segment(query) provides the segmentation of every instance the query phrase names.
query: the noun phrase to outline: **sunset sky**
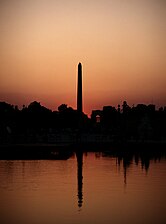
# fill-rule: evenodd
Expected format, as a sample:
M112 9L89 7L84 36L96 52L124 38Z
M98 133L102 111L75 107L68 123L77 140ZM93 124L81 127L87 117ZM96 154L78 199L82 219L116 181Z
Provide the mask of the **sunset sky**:
M116 106L126 100L129 105L141 103L151 104L152 102L158 106L166 105L166 0L0 0L0 101L5 101L12 104L17 105L21 108L23 104L27 105L34 100L41 102L41 104L53 110L57 110L57 108L60 104L65 103L76 109L76 100L77 66L80 61L83 66L83 90L84 112L90 115L91 109L102 109L103 105L111 105Z

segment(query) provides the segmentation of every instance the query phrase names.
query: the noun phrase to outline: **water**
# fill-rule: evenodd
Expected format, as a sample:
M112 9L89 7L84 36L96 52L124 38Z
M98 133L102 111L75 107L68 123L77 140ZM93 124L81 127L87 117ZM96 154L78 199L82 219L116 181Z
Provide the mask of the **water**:
M93 152L78 156L74 155L67 160L0 160L0 223L23 224L51 224L55 223L59 224L64 223L79 224L102 224L115 223L119 224L123 223L146 224L157 224L166 223L166 157L159 157L141 158L134 156L130 158L108 156L107 154Z

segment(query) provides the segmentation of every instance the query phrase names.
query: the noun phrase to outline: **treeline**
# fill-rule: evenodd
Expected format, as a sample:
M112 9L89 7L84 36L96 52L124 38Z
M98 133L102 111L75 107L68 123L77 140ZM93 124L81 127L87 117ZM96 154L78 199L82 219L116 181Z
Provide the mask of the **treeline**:
M16 106L11 105L5 102L0 102L0 143L12 142L11 143L17 142L48 142L48 138L53 134L65 133L67 135L73 135L78 133L89 134L98 134L111 136L112 140L119 141L129 140L142 141L149 140L162 141L166 141L166 107L162 107L156 110L155 105L148 105L140 104L130 107L125 100L122 106L118 105L118 108L110 106L104 106L102 110L93 110L90 119L84 113L80 114L75 110L65 104L60 105L57 111L53 111L43 106L38 102L34 101L27 106L23 106L21 110Z
M36 136L41 136L43 142L47 142L48 134L55 133L59 133L67 130L71 130L73 131L78 129L80 125L80 116L74 108L69 107L65 104L63 104L58 107L58 111L53 111L43 106L38 102L35 101L26 106L23 105L22 109L20 109L16 106L9 104L5 102L0 102L0 143L7 142L36 142ZM88 123L89 119L86 115L82 114L82 120L84 124Z

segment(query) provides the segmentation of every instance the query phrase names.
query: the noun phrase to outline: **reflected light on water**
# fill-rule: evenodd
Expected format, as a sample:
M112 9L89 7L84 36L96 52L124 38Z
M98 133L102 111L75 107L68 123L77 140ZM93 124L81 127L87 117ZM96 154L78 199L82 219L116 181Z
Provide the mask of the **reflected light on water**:
M26 224L67 223L147 223L161 223L166 221L166 217L165 213L166 207L166 199L165 195L166 183L166 161L165 157L142 157L134 155L132 156L114 156L106 153L95 152L91 153L78 153L67 160L8 160L0 160L0 197L1 201L0 208L0 219L1 223L28 223Z

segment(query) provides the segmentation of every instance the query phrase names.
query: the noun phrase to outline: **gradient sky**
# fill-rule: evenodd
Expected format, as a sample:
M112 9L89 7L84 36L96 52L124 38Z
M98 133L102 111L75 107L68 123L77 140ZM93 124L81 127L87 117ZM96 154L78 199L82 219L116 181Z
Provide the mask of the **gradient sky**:
M123 100L127 100L129 105L140 103L153 103L159 106L166 105L166 64L165 60L166 56L166 0L0 0L0 101L4 101L21 106L26 105L35 100L39 101L43 105L51 109L56 110L61 103L65 103L76 109L76 88L77 66L80 61L83 65L84 112L90 114L91 109L102 109L102 105L112 105L117 107L117 104L122 104Z

